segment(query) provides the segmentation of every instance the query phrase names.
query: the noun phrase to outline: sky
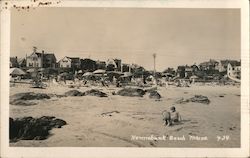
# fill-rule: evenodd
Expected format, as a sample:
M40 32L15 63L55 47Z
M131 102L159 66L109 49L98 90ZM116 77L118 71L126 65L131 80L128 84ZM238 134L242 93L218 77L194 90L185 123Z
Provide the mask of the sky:
M32 53L32 47L36 46L38 51L45 50L45 52L55 53L57 60L59 60L65 56L85 58L90 58L96 60L106 60L110 58L119 58L124 63L130 64L135 63L140 65L149 70L153 70L153 53L156 53L156 71L162 71L168 67L172 67L176 68L178 65L195 64L212 59L233 59L240 60L240 9L197 9L145 8L37 8L33 9L19 11L15 9L11 9L11 56L23 57Z

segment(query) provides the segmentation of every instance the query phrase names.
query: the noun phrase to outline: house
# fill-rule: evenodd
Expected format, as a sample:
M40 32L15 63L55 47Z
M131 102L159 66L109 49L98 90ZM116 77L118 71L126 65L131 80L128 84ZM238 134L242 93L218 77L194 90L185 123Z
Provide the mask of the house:
M15 57L10 57L10 68L15 67L19 67L17 56Z
M42 52L37 52L37 48L35 46L33 49L33 53L29 56L26 57L26 67L30 67L47 68L55 68L56 66L56 58L54 54L50 53L45 53L42 49Z
M22 59L18 59L18 64L20 68L26 67L26 59L24 58L20 58Z
M227 72L228 64L231 63L233 65L239 61L236 60L221 60L218 65L217 68L219 71L220 72Z
M107 71L112 71L116 70L117 71L121 71L121 60L119 59L108 59L106 63L107 69Z
M81 69L89 72L90 71L94 71L98 68L97 67L96 61L86 58L87 59L80 59L80 67Z
M101 61L97 60L96 62L97 66L97 69L104 69L102 70L106 69L106 62L105 61Z
M122 64L121 68L121 72L131 72L131 66L128 64Z
M184 78L185 76L185 66L178 66L176 72L177 76L181 78Z
M199 64L200 70L203 71L211 71L219 69L218 68L219 62L215 60L211 59L209 61L203 62Z
M229 77L240 79L241 77L241 63L239 62L230 62L228 63L227 72L227 76L231 76Z
M185 78L188 78L192 76L193 74L193 68L191 66L187 66L186 64L185 69Z
M81 64L80 62L80 58L76 57L71 57L65 56L65 57L61 59L58 63L59 67L62 68L71 68L76 69L80 68Z

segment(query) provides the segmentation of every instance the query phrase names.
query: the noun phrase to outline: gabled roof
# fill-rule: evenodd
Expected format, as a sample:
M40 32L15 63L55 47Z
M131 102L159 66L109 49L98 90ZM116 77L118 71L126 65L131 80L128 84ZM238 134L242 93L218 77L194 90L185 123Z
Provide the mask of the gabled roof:
M48 53L44 54L44 58L47 59L55 59L56 61L56 58L54 54L53 53L47 54Z
M235 65L237 63L241 63L239 61L235 60L221 60L221 64L224 65L226 65L227 66L229 62L231 65Z
M26 59L24 58L19 59L17 60L19 64L23 63Z
M237 66L241 66L241 62L237 61L232 61L234 62L230 62L228 63L234 67Z

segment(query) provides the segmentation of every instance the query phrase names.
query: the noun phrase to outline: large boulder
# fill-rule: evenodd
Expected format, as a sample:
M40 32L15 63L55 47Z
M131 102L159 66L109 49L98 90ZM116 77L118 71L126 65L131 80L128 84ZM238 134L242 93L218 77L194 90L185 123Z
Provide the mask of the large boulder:
M154 99L155 99L159 100L161 97L161 95L156 91L151 91L149 94L149 98Z
M107 97L108 95L107 94L96 89L92 89L90 90L89 90L85 92L84 91L84 95L94 96L103 97Z
M67 124L64 120L58 119L54 118L56 117L46 116L42 116L44 117L38 118L27 117L14 119L13 118L9 118L9 126L10 130L9 131L10 134L9 135L10 140L20 140L18 139L27 140L34 140L32 139L41 140L46 139L49 135L49 131L53 128L60 128L65 125Z
M124 88L120 90L115 94L122 96L137 97L143 97L145 95L145 91L143 89L137 88Z
M24 93L18 93L11 96L10 97L10 104L15 105L25 105L25 106L30 105L34 105L37 103L30 101L32 100L36 100L49 99L51 98L48 94L42 93L26 92Z
M65 96L82 96L85 94L77 90L69 90L71 91L67 91L65 94Z

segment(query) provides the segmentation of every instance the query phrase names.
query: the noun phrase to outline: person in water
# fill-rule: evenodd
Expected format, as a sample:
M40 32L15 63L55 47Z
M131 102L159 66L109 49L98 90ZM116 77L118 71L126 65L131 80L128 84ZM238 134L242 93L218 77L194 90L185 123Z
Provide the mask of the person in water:
M180 114L178 113L180 112L177 112L175 107L173 106L170 108L170 112L166 111L163 111L163 117L164 125L169 126L170 126L176 123L181 121L182 119Z

